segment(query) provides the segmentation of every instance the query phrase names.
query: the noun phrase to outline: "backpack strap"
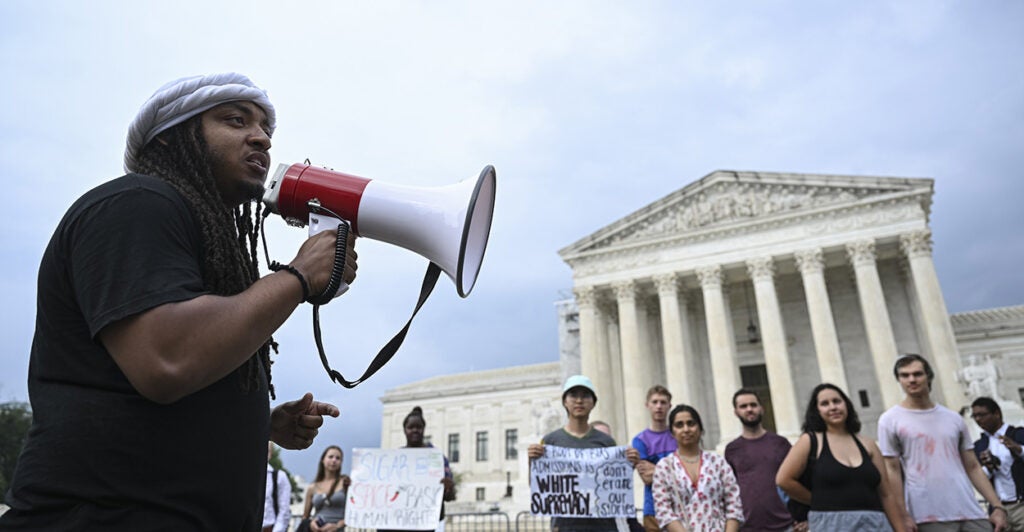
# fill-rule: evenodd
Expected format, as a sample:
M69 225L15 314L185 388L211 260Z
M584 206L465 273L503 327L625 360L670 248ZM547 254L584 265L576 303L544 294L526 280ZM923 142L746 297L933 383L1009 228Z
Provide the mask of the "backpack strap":
M1024 427L1014 427L1013 425L1009 425L1006 432L1006 436L1024 447ZM1024 453L1020 456L1013 456L1011 455L1014 461L1019 461L1024 460ZM1024 489L1023 485L1021 489Z
M275 468L273 471L273 483L272 492L274 513L275 519L279 512L278 491L278 478L279 470Z

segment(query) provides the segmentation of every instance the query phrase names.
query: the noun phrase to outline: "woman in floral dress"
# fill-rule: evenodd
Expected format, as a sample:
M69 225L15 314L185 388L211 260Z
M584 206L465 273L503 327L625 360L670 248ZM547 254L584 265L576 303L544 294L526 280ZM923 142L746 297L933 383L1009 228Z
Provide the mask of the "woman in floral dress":
M678 445L677 451L658 462L653 479L653 494L657 520L662 529L671 532L737 532L743 520L743 512L740 497L740 490L733 471L723 457L701 449L703 427L699 413L692 406L678 405L669 413L669 424Z

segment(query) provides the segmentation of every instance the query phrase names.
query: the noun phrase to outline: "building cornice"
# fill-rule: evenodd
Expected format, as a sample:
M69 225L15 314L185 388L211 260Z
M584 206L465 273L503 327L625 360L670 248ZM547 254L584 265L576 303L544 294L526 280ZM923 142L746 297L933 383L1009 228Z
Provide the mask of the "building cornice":
M558 387L561 382L561 367L559 362L546 363L455 374L434 377L400 386L386 391L379 401L385 404L408 401L444 398L478 394L492 394L548 386Z
M951 324L957 333L970 331L976 329L1016 328L1024 329L1024 305L1002 307L963 312L950 315Z

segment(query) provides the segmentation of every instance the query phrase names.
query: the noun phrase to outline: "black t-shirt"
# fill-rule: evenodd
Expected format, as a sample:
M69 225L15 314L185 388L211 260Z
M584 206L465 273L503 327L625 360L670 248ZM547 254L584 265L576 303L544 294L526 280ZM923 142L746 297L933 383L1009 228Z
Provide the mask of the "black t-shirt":
M98 340L97 333L111 323L166 303L185 301L207 293L201 276L202 236L194 214L182 196L162 180L131 173L89 191L68 210L47 246L39 269L37 315L28 379L33 422L6 500L12 509L0 519L0 529L93 530L259 530L263 508L269 417L268 385L263 378L259 389L244 390L244 380L238 371L170 405L159 405L139 395Z

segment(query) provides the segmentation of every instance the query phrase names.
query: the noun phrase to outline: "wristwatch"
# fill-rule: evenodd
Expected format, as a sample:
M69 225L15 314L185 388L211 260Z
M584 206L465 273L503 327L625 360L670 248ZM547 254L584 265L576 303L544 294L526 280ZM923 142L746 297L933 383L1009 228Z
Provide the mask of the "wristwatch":
M990 506L988 511L989 517L993 514L995 510L1002 510L1006 516L1007 515L1009 514L1004 506Z

